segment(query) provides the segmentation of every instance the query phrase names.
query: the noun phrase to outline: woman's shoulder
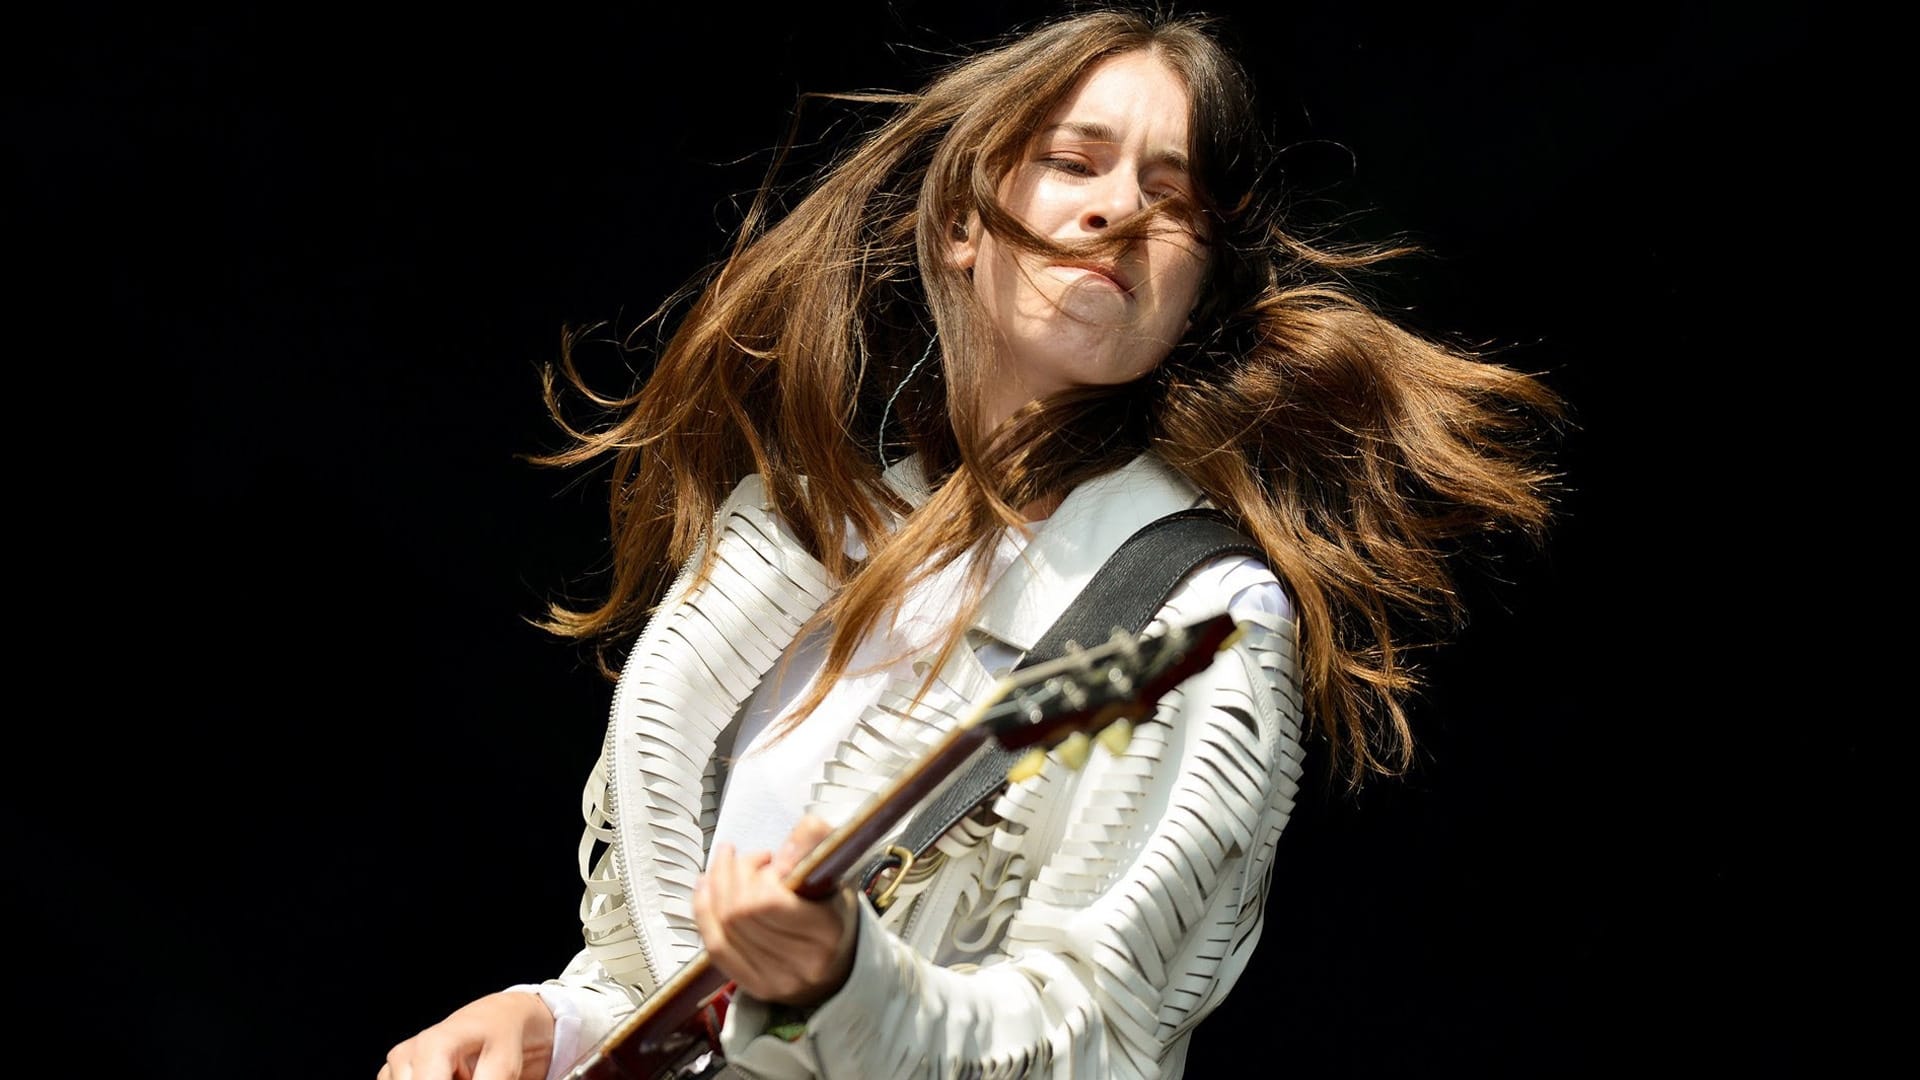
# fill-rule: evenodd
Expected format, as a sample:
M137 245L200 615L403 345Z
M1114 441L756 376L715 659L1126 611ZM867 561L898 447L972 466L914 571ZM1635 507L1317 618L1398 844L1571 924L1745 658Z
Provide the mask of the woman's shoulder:
M1293 604L1284 586L1265 561L1257 557L1237 553L1224 555L1203 563L1187 574L1168 597L1163 614L1180 614L1192 619L1225 610L1238 622L1259 615L1263 621L1291 622L1294 618Z

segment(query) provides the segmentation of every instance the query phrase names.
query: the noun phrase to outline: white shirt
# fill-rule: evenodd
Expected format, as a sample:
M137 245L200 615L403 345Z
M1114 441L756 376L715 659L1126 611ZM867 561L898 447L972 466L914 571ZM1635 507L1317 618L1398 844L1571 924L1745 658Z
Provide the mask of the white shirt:
M846 672L811 716L775 740L778 724L809 689L824 666L831 629L825 627L795 641L783 658L745 704L731 744L725 751L731 764L723 791L712 845L732 844L737 852L771 851L778 847L797 823L811 800L811 780L901 667L931 646L953 615L953 599L963 591L968 560L957 560L907 593L891 628L879 622L858 648ZM1228 611L1237 621L1256 611L1292 617L1285 594L1263 562L1244 556L1228 556L1198 569L1175 591L1198 590L1200 595L1230 596ZM975 653L985 669L997 677L1010 670L1022 654L1003 643L989 638ZM1017 556L1024 542L1016 530L1008 529L994 553L989 587Z

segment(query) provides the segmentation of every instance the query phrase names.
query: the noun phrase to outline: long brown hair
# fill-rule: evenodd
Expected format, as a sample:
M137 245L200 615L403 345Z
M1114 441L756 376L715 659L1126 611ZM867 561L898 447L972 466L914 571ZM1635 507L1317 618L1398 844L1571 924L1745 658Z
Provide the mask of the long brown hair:
M1463 615L1450 563L1468 540L1513 531L1537 540L1549 519L1553 477L1537 447L1560 413L1560 400L1540 379L1406 329L1360 298L1353 274L1412 248L1309 238L1282 225L1282 193L1266 187L1271 156L1244 71L1217 41L1211 18L1103 10L1056 19L947 67L918 95L830 95L892 108L892 115L828 168L794 209L770 221L771 175L726 254L627 337L686 304L643 379L618 397L593 392L573 354L582 331L569 332L545 381L545 402L569 444L530 460L565 467L610 457L612 561L605 600L582 607L553 602L541 624L559 635L592 641L604 673L659 600L674 569L693 554L719 503L744 474L759 472L779 513L840 588L815 617L833 625L826 669L796 715L804 717L845 670L858 642L917 577L991 546L1027 504L1061 494L1149 449L1177 468L1256 538L1296 606L1307 713L1332 744L1348 780L1403 771L1413 759L1405 701L1416 685L1408 648L1447 635ZM1082 390L1031 403L990 433L976 430L995 354L968 277L947 255L954 225L973 216L1004 243L1066 258L1136 242L1172 221L1206 239L1208 280L1190 333L1152 373L1128 385ZM1053 106L1102 58L1148 49L1185 80L1190 99L1192 196L1156 204L1096 241L1063 246L1031 232L997 202L996 189ZM916 451L933 492L917 513L881 478L884 464ZM944 648L955 647L979 597L982 558ZM603 422L570 423L567 390L583 396ZM863 561L846 554L849 529L867 546Z

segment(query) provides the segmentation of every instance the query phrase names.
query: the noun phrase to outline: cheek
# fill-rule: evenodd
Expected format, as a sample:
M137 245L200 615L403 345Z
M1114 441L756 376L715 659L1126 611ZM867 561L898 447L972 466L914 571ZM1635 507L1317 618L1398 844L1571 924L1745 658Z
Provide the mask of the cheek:
M1014 269L1005 260L1008 249L996 243L989 234L979 241L976 259L972 268L971 281L977 300L990 318L995 318L1006 306L1006 289L1014 274Z
M977 299L1000 333L1015 333L1019 326L1034 319L1044 319L1053 314L1047 278L1024 252L997 242L989 233L981 242L972 280Z
M1198 305L1205 272L1205 263L1203 259L1176 252L1171 254L1170 264L1161 279L1163 285L1161 309L1159 321L1169 341L1176 340L1186 332L1193 311Z
M1003 187L1000 193L1003 206L1014 216L1041 235L1051 235L1073 217L1071 190L1058 180L1056 174L1024 172Z

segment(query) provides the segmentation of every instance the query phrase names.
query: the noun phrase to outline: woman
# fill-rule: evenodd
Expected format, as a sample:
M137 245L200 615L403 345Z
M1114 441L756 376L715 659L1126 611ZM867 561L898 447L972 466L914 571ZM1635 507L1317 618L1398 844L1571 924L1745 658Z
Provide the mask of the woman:
M1342 289L1343 276L1397 252L1316 245L1285 230L1260 184L1264 161L1245 76L1197 20L1103 11L1058 20L951 67L836 164L796 208L769 226L751 214L732 253L701 286L639 390L603 404L611 422L568 429L574 445L542 461L566 466L612 457L614 562L604 603L549 613L552 630L597 643L607 672L624 649L605 750L587 785L582 950L559 977L487 995L392 1049L380 1080L560 1076L700 949L739 988L721 1035L728 1067L750 1076L1180 1076L1191 1032L1232 987L1258 941L1275 843L1288 818L1311 727L1352 782L1410 761L1405 650L1455 615L1448 561L1474 536L1544 527L1549 483L1530 442L1558 403L1536 379L1408 333ZM1227 610L1246 632L1162 702L1124 750L1097 749L1078 771L1055 759L955 826L882 914L849 890L826 902L799 899L781 881L798 859L985 694L1072 599L1079 584L1137 525L1200 504L1222 509L1266 555L1221 558L1187 576L1148 632Z

